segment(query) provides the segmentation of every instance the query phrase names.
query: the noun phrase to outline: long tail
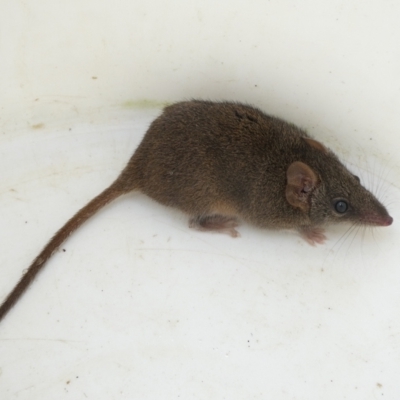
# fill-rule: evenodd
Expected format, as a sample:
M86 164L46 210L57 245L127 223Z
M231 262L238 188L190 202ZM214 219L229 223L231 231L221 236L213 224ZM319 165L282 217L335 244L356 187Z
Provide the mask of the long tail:
M46 262L60 245L66 240L69 235L77 229L100 209L113 200L131 190L125 190L114 183L97 196L81 209L58 231L34 260L18 283L7 297L0 307L0 322L23 294L39 272L41 271Z

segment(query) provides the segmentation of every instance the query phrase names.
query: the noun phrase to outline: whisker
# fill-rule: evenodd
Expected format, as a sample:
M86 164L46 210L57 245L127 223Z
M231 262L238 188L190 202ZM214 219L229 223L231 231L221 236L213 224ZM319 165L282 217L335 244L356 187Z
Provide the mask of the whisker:
M350 236L355 228L355 223L354 223L349 226L349 227L341 236L338 240L336 244L340 244L337 250L337 255L339 254L342 247L343 247L347 240Z
M336 259L337 255L338 254L339 254L340 249L343 244L342 240L348 233L351 229L353 227L349 226L346 230L330 248L330 250L325 257L323 261L322 266L323 266L326 264L328 256L332 253L330 252L334 252L335 250L335 247L339 245L336 252L335 252L334 259Z
M353 246L352 247L355 237L357 236L358 230L358 224L354 223L353 225L350 233L348 237L350 237L350 235L351 233L352 237L346 251L346 256L348 255L350 250Z

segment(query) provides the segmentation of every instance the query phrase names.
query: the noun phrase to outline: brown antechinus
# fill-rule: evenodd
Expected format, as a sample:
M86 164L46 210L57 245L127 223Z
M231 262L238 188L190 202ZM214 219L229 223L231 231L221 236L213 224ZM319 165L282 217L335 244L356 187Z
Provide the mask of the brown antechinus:
M68 236L101 208L118 197L137 189L162 204L179 209L190 216L190 226L202 230L224 231L234 237L238 236L236 229L240 219L264 228L295 228L310 244L323 243L325 239L323 227L331 223L344 222L361 225L389 226L393 220L384 207L339 160L333 152L295 126L280 119L266 115L258 109L238 103L201 101L195 100L173 104L165 108L162 114L153 121L139 146L115 182L87 204L59 230L32 263L19 282L0 307L0 321L21 296L52 254Z

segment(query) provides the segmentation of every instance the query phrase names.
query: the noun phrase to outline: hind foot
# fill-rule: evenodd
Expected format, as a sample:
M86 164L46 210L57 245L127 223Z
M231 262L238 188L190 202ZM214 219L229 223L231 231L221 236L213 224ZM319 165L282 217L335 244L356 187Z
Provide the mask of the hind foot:
M239 232L235 228L239 225L238 220L234 217L218 215L207 215L205 216L198 216L194 217L189 220L189 227L202 231L214 231L228 234L232 237L235 238L240 236Z

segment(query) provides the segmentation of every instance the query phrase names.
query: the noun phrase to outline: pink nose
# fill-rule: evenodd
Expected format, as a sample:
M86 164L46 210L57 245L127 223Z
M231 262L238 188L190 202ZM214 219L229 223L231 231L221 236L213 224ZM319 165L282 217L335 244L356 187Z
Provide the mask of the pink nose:
M393 222L393 218L389 216L388 217L382 220L382 226L390 226Z

